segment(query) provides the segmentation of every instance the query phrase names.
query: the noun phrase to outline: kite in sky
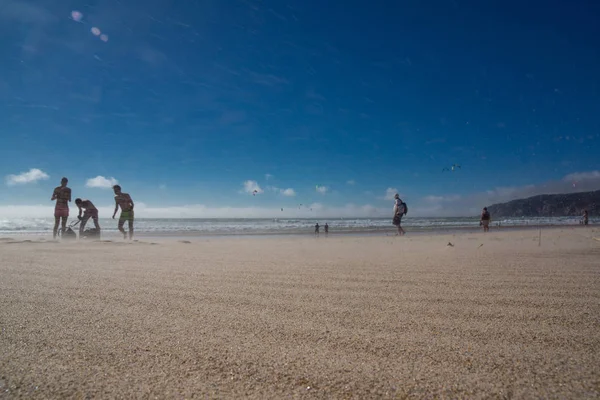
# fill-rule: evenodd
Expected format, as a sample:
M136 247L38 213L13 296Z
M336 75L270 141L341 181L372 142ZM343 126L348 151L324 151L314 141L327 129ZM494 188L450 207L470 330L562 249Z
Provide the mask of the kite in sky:
M442 172L449 171L455 171L457 169L461 169L461 166L457 164L454 164L450 167L444 167L442 170Z
M93 27L89 30L93 35L100 38L103 42L107 42L108 41L108 37L107 35L102 33L100 29L97 27ZM83 15L80 11L74 10L72 11L71 12L71 18L73 21L83 23L82 18L83 20Z

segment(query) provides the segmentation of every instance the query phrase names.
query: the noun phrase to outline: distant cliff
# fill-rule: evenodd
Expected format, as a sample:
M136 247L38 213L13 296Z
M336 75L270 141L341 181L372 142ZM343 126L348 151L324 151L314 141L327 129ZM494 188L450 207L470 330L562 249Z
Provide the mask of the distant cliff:
M524 199L520 199L488 206L488 209L493 218L502 217L550 217L573 216L582 216L584 209L588 210L590 217L595 216L600 216L600 189L599 191L563 194L539 195Z

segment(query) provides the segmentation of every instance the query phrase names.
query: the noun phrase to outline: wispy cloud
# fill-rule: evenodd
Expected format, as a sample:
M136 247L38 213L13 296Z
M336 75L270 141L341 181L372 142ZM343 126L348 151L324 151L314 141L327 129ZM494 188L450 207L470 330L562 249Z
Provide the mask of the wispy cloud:
M394 196L398 193L398 190L395 188L390 188L392 187L388 188L387 188L384 196L383 197L384 200L394 200Z
M293 188L286 188L288 189L283 189L279 192L283 195L289 197L293 197L297 194L296 193Z
M317 92L316 92L314 88L309 88L306 92L306 97L309 99L321 101L326 101L326 97L321 94Z
M272 207L211 207L201 204L194 204L179 206L152 206L136 201L136 217L145 218L279 218L283 216L291 218L335 218L386 217L391 212L386 208L378 208L368 204L363 205L349 204L334 206L328 206L318 203L308 204L304 207L284 207L284 212L278 206ZM0 205L0 218L10 217L15 218L25 217L30 218L41 218L52 216L54 206L40 205ZM106 218L113 214L114 205L106 204L96 204L99 210L100 218Z
M457 195L439 196L430 195L424 197L425 202L434 204L448 202L457 201L461 199L461 196Z
M519 186L491 188L487 190L468 194L442 194L428 195L408 201L410 210L409 218L424 217L477 216L482 207L501 202L542 194L569 193L596 190L600 187L600 171L583 171L570 173L557 180L539 184ZM283 216L306 218L359 217L389 217L391 207L376 207L369 205L339 204L326 206L320 203L306 204L302 207L285 207L283 212L277 207L211 207L199 204L180 206L149 206L136 202L136 216L151 218L216 218L220 217L239 218L253 217L258 218L274 218ZM0 209L0 217L29 217L34 218L52 216L52 206L40 205L2 205ZM112 206L98 204L101 216L111 216ZM248 185L244 184L250 193L260 186L254 181L248 181ZM385 193L392 198L397 191L395 188L388 188Z
M292 188L288 188L284 189L273 186L268 186L265 188L269 191L277 193L287 197L292 197L296 196L296 191Z
M577 172L566 175L563 179L563 181L571 183L571 182L586 181L595 181L600 180L600 171L594 170L596 171L582 172Z
M265 173L265 178L267 181L273 178L273 175L268 173L266 175Z
M434 138L429 140L428 140L424 143L427 145L435 144L439 144L446 143L446 139L444 138Z
M353 180L348 180L346 183L349 185L354 185L357 183Z
M98 177L88 179L85 186L91 188L96 188L109 189L118 184L118 180L113 177L107 178L103 176L96 176Z
M254 83L266 86L272 86L270 87L277 86L286 85L290 82L288 80L282 77L277 76L273 74L263 74L254 72L250 72L250 74Z
M10 186L32 183L36 182L40 180L47 180L50 176L41 170L36 168L33 168L28 171L17 175L12 174L5 177L6 184Z
M243 192L250 194L259 193L263 193L264 191L263 190L256 181L252 180L248 180L243 183Z
M316 186L316 191L321 194L326 194L329 190L329 188L325 186L318 186L320 185Z
M233 125L241 123L245 121L247 117L246 113L244 111L228 110L222 113L219 119L219 123L226 126Z
M422 198L423 206L417 205L417 209L412 208L421 215L442 216L454 216L475 215L485 206L545 194L575 193L598 190L600 186L600 170L569 173L559 180L520 186L508 186L491 188L485 191L461 195L452 194L442 195L430 195Z
M46 24L58 20L58 18L45 8L40 6L34 5L29 2L22 1L2 0L0 4L2 8L2 12L0 12L0 19L13 19L22 22L34 24Z

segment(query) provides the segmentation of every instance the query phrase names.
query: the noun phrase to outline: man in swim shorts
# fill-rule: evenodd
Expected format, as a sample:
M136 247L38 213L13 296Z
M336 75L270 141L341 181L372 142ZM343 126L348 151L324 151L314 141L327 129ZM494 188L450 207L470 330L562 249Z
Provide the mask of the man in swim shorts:
M134 203L130 195L126 193L122 193L120 185L114 185L113 188L115 195L115 209L112 218L114 219L119 207L121 208L121 213L119 218L118 227L119 231L124 235L124 239L126 239L127 235L123 227L125 221L128 221L129 231L129 239L131 240L133 237L134 210Z
M98 220L98 210L91 201L87 200L83 200L79 198L75 199L75 203L79 209L78 218L81 222L79 229L80 239L82 235L86 224L89 219L92 218L96 229L100 232L100 228ZM84 215L82 217L82 210Z
M67 187L68 179L64 176L61 180L61 185L55 188L53 194L51 198L52 201L56 200L55 211L54 210L55 224L53 230L53 238L56 239L59 223L62 222L62 232L66 232L66 227L67 221L69 214L69 208L68 204L71 200L71 189Z

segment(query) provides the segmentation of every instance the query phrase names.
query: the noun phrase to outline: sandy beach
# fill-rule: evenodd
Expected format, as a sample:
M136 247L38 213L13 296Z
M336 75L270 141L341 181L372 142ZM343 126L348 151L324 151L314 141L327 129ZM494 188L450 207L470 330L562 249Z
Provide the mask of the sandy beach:
M540 247L537 230L395 237L283 237L158 239L127 243L117 240L91 243L9 239L0 239L0 398L352 398L594 398L600 394L600 229L568 228L543 230Z

